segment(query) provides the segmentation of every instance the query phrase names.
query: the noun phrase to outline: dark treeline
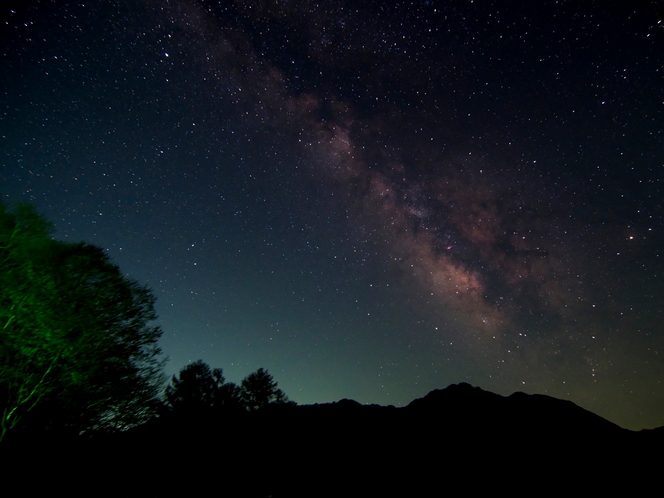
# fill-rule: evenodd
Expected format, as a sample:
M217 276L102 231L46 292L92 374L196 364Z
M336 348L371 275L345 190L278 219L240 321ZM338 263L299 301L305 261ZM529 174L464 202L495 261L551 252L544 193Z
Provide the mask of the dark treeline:
M0 455L12 455L3 475L13 477L12 468L32 464L43 474L47 466L71 488L83 476L98 485L136 486L136 482L150 483L150 494L212 489L233 496L413 496L495 489L509 476L512 482L571 482L573 478L601 475L615 479L639 471L642 479L654 461L659 464L663 430L629 432L567 401L518 393L507 398L463 384L432 392L402 408L363 405L351 400L300 407L288 399L270 373L260 368L237 384L225 381L222 370L197 361L186 366L167 383L157 342L162 331L153 325L155 297L149 289L123 276L102 249L91 245L60 242L51 237L52 228L31 206L17 205L12 209L0 204Z
M171 383L165 388L165 398L160 415L184 418L195 417L214 417L220 415L238 415L263 409L270 404L285 404L292 403L267 371L261 368L247 376L239 386L230 382L226 382L221 369L217 368L211 369L202 359L185 366L177 376L173 376Z

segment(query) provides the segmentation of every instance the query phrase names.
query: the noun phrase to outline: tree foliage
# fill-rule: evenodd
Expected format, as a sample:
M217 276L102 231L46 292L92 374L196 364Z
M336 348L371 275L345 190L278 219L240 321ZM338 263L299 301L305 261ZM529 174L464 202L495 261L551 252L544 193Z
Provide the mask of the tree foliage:
M225 382L222 369L218 368L211 370L209 366L200 359L182 368L178 376L173 376L171 383L166 389L166 398L172 409L181 413L197 413L210 409L236 409L240 407L240 391L237 385Z
M185 415L189 415L232 410L254 411L263 408L271 403L288 403L288 397L277 387L277 383L267 371L261 368L246 377L239 386L233 383L226 383L221 368L210 369L201 359L182 368L178 376L173 376L170 384L166 389L166 397L171 408L174 412Z
M78 431L127 427L143 421L154 412L162 384L160 351L156 343L162 331L148 324L155 319L154 297L149 289L123 276L100 247L82 243L72 244L51 239L51 226L31 206L19 205L12 211L0 202L0 390L1 440L9 430L17 427L70 428Z
M249 411L254 411L263 408L269 404L274 403L285 403L289 401L288 398L282 390L278 388L278 384L268 372L260 367L257 371L249 375L242 381L241 386L242 399L245 406Z

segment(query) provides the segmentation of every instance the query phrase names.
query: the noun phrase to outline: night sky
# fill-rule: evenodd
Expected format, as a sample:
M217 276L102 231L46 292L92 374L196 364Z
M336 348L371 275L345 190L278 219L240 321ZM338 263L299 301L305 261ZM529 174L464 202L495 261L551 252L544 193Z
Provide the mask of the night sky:
M289 397L301 404L352 398L362 403L403 405L433 389L464 381L504 395L520 390L568 399L625 427L639 429L664 425L664 5L655 1L417 1L413 2L133 0L71 2L22 0L2 8L0 32L0 199L32 202L55 226L57 239L103 246L125 274L154 289L168 376L199 357L235 383L259 367L266 367Z

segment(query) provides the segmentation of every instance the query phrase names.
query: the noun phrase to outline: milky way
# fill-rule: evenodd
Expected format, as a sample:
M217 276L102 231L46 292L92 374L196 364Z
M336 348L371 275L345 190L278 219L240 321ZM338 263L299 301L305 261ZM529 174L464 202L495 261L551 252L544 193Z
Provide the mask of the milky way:
M663 210L661 202L664 17L660 7L615 3L612 8L548 1L535 8L511 6L508 2L415 2L406 5L294 2L142 2L103 7L28 2L3 13L2 153L0 193L9 201L30 200L56 225L58 237L101 244L124 271L155 289L170 372L201 357L234 380L262 365L272 372L289 396L302 403L352 397L364 402L401 404L450 383L464 381L505 394L518 390L562 396L627 427L664 425L662 272Z

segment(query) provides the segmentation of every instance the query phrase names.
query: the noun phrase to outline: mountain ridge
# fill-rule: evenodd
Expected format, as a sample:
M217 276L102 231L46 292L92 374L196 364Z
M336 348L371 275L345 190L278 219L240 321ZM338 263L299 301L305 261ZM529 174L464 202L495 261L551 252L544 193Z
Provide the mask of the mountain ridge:
M126 469L140 469L148 475L163 472L165 464L174 469L162 484L165 493L176 487L188 488L194 475L197 487L218 485L218 475L225 476L223 482L238 496L426 496L451 490L454 482L473 490L494 491L506 485L518 489L545 483L568 488L582 483L590 488L612 490L614 483L622 480L636 486L658 477L658 455L664 439L664 429L635 432L620 427L566 400L519 392L504 396L463 383L432 391L403 407L360 404L353 400L308 405L272 404L256 412L178 417L162 417L149 424L122 433L63 441L37 440L36 444L23 444L15 449L34 456L37 448L67 448L74 460L61 459L64 473L75 460L77 467L105 479L111 474L117 484L133 486Z

